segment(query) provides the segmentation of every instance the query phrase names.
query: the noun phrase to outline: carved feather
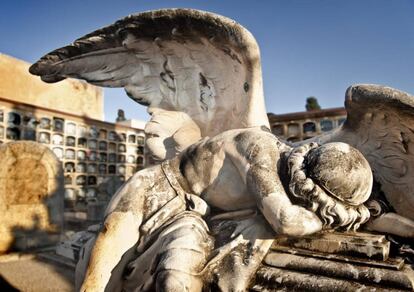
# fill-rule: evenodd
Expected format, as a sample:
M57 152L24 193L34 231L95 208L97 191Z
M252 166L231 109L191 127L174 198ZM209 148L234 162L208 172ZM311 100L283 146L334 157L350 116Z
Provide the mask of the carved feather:
M186 9L166 9L131 15L109 26L91 33L77 40L72 44L54 51L44 56L30 68L30 72L40 76L45 82L56 82L68 77L83 79L95 85L110 87L124 87L128 95L137 102L150 108L157 108L169 111L184 112L198 127L202 137L215 135L229 129L268 125L263 95L259 50L256 41L248 31L233 20L211 13ZM169 151L159 151L153 147L163 147L163 142L172 137L174 133L169 133L149 148L157 152L173 153ZM184 139L188 143L197 141L201 135L194 135L193 139ZM183 149L185 145L175 145L177 149ZM169 125L159 124L159 127L169 128Z

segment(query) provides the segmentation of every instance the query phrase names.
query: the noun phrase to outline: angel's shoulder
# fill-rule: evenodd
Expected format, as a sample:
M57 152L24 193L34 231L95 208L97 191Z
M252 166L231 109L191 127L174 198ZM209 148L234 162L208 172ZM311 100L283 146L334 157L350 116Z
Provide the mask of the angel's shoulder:
M264 127L252 127L254 128L240 129L238 132L234 133L233 141L238 144L254 144L265 145L270 143L271 144L276 144L280 142L278 138L269 131L268 130L263 128Z
M223 145L229 149L237 148L238 152L245 153L250 152L253 148L257 149L259 148L264 150L265 148L269 149L278 150L285 144L281 141L274 135L270 132L259 127L255 127L253 128L236 129L227 131L211 139L215 142Z

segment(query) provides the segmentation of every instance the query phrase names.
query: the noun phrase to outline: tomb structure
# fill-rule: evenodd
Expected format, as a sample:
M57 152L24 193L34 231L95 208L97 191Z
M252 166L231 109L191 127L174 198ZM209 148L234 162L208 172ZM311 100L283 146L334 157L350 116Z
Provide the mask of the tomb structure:
M8 143L0 146L0 198L0 252L4 253L13 250L25 250L48 245L58 241L63 225L63 205L64 199L63 176L63 170L60 162L54 153L47 147L35 142L22 141Z
M120 185L137 171L153 163L150 158L146 155L144 127L142 122L135 120L129 120L117 123L104 121L104 98L102 89L84 82L73 79L57 84L46 84L28 72L30 64L21 60L0 53L0 144L16 141L36 141L51 149L60 160L64 170L65 198L65 216L67 229L80 229L102 219L103 210L112 196Z

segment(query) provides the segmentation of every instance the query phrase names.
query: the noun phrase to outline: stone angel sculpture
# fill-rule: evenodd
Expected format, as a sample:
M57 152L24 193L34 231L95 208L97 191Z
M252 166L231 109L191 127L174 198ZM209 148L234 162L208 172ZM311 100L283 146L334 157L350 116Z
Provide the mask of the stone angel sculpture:
M347 95L348 120L341 128L333 133L293 147L270 133L264 102L259 48L253 36L233 20L211 13L185 9L165 9L132 15L78 39L72 44L47 54L30 68L30 72L40 76L44 82L57 82L68 77L82 79L99 86L123 87L132 99L147 107L151 117L145 128L148 148L163 163L138 172L121 187L108 206L102 228L97 238L89 242L77 269L78 288L82 291L199 291L208 285L224 291L241 291L247 288L254 273L271 244L275 233L299 236L327 229L355 229L368 220L369 212L364 202L370 197L373 177L396 212L379 216L377 220L405 219L401 232L411 237L413 222L410 204L414 182L410 180L413 164L410 121L412 116L412 98L405 94L388 88L361 85L349 89ZM385 225L374 223L370 227L383 231Z

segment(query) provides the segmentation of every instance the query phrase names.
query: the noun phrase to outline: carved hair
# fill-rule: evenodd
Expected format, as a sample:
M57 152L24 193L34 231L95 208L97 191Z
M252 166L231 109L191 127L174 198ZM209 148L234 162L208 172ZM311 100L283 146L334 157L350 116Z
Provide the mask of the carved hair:
M367 208L362 203L358 206L352 206L342 202L325 191L311 178L307 176L306 163L306 156L309 151L320 146L315 143L311 143L303 145L292 150L288 158L289 189L294 200L316 214L322 220L324 229L336 229L355 230L369 219L370 214Z

